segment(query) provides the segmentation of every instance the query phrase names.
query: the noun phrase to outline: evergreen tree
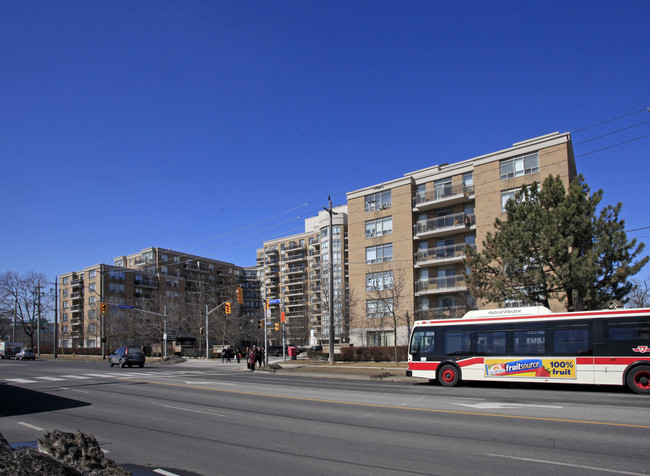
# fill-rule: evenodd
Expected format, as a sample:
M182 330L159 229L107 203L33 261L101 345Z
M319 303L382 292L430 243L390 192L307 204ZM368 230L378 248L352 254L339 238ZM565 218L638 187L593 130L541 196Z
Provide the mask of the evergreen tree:
M506 205L506 221L496 218L494 226L496 231L487 235L480 252L467 248L465 264L469 271L466 275L468 287L476 298L499 304L507 299L548 306L551 299L563 299L568 310L591 309L606 307L611 301L622 301L634 286L627 279L637 273L648 261L648 257L635 261L644 248L643 242L637 245L636 240L628 241L624 229L624 221L619 218L622 205L606 206L597 214L597 208L602 198L602 189L592 194L581 176L577 176L566 190L560 177L548 176L540 187L538 183L523 186Z

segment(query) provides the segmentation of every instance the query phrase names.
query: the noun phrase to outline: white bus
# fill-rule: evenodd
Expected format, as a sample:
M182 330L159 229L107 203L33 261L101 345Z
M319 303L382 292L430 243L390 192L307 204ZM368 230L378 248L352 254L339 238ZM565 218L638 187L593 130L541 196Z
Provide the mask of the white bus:
M567 313L553 313L545 307L529 307L468 312L462 319L416 321L414 325L409 347L407 376L438 380L444 386L453 386L464 380L539 382L616 385L627 385L633 392L650 395L650 308L609 310Z

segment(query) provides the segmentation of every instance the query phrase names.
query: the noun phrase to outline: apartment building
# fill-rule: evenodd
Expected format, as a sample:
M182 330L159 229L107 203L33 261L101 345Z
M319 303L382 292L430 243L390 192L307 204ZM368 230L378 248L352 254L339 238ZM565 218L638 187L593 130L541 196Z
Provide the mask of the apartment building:
M348 323L346 308L347 302L347 286L346 261L347 205L333 208L331 218L332 234L330 238L330 214L326 211L305 220L305 232L264 242L262 249L257 250L257 263L263 277L262 286L264 301L269 300L270 317L267 321L268 336L272 343L281 344L284 335L285 341L303 346L329 342L330 315L329 310L330 295L333 294L334 336L336 342L347 341ZM332 285L330 294L330 276ZM275 330L277 323L280 330Z
M559 175L567 186L576 175L574 156L569 133L553 133L514 144L511 148L455 163L444 163L406 174L402 177L348 193L349 292L351 297L349 338L354 345L382 345L405 344L412 320L458 317L477 305L465 286L463 271L464 246L480 247L487 233L493 229L494 219L503 216L505 203L524 184L543 181L548 175ZM554 310L561 310L559 303L553 303ZM513 306L519 304L504 302L502 306Z
M103 337L112 337L124 344L139 343L149 340L159 341L164 329L156 329L153 318L147 321L146 316L162 315L164 308L174 309L175 315L170 312L170 322L176 322L180 314L189 312L185 307L192 304L200 311L205 306L231 301L237 304L236 289L243 282L249 290L256 287L250 284L252 274L256 280L256 270L246 270L234 264L166 249L151 247L137 253L115 257L113 264L96 264L79 271L70 272L59 276L59 324L60 346L68 348L86 347L90 348L101 347ZM255 311L257 303L249 291L241 306L234 306L244 315ZM101 315L100 303L108 304L107 313L116 320L121 316L119 327L108 327ZM146 310L152 314L135 316L129 307ZM197 329L197 338L201 332Z

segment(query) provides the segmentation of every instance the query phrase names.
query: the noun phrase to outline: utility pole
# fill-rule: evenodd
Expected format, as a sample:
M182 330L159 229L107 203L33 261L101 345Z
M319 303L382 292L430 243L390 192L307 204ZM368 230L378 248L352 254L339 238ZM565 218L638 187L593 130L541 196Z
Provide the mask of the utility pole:
M40 331L41 309L41 292L40 281L38 281L37 290L37 300L38 298L37 311L37 352L40 359L41 354L40 349Z
M333 226L332 225L333 215L338 214L332 210L332 204L330 196L328 196L329 208L325 208L323 209L329 213L329 227L328 234L329 236L328 245L329 278L329 350L329 364L334 365L334 305L333 301L334 297L333 262L333 238L332 234Z
M55 323L54 328L54 341L53 356L56 360L57 356L58 336L58 276L55 276L55 295L54 318Z

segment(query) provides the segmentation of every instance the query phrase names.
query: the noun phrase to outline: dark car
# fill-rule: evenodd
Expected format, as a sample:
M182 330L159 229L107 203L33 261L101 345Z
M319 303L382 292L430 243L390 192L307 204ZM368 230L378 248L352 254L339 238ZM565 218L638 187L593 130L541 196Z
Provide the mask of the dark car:
M268 347L268 354L269 356L280 357L283 355L283 346L281 345L273 345ZM288 350L285 346L285 355L288 355Z
M24 349L22 350L16 354L14 358L17 360L35 360L35 354L33 350L31 349Z
M144 367L145 361L145 356L143 350L137 346L128 346L119 348L109 355L109 363L111 367L118 365L122 368L126 366L131 367L137 364L140 368Z

